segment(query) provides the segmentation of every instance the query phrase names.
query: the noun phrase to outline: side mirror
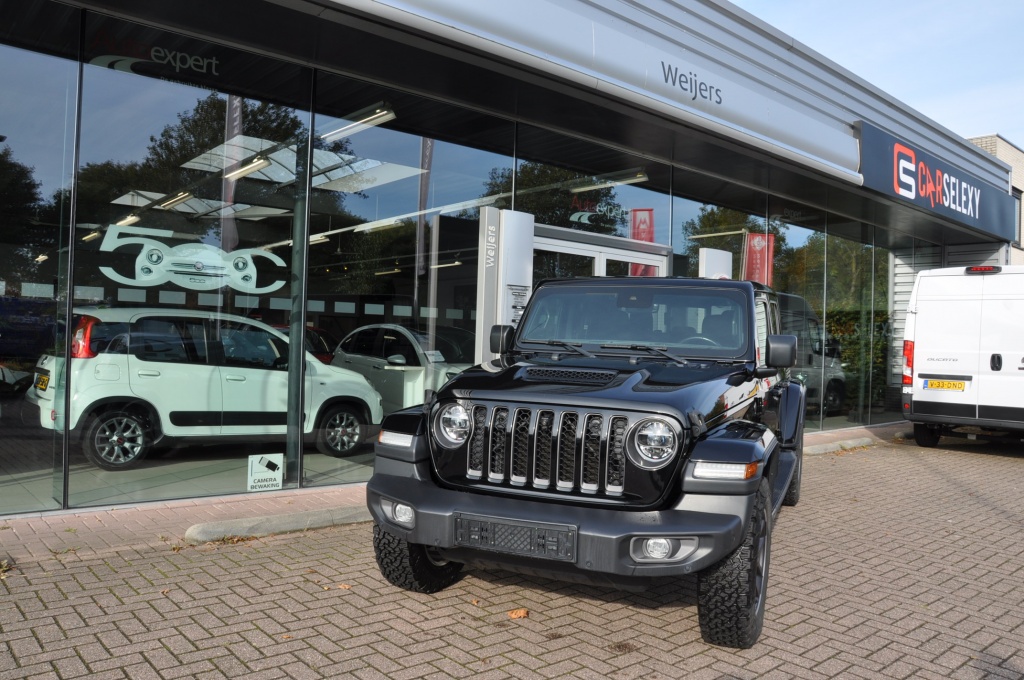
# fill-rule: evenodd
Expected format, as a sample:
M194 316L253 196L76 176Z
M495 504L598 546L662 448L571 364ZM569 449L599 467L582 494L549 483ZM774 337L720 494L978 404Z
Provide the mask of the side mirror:
M514 336L515 328L509 325L493 325L489 337L489 345L491 353L502 355L508 352L512 345L512 341Z
M790 368L796 365L797 357L797 337L792 335L769 335L767 338L767 350L765 360L767 366L773 368Z
M407 360L403 355L397 354L386 357L386 361L389 365L402 366L407 365Z

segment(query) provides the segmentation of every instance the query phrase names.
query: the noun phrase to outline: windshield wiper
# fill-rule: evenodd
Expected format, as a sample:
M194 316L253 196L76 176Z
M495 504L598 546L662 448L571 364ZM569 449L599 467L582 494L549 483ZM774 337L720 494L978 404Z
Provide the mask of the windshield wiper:
M644 351L651 352L672 360L682 365L685 365L689 362L684 358L670 353L665 349L648 345L638 344L621 345L611 344L605 344L599 346L604 349L620 349L636 351Z
M566 341L556 340L535 341L531 340L526 342L528 342L565 348L589 358L594 358L594 355L580 346L583 343L573 344Z

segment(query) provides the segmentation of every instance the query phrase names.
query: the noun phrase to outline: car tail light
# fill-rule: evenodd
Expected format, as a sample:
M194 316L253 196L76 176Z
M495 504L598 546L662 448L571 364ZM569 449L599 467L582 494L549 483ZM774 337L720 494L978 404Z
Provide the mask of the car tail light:
M71 346L71 358L94 358L97 354L91 347L91 336L93 328L98 321L95 317L87 316L82 316L73 334Z
M965 273L968 274L984 274L1001 273L1001 267L988 265L986 266L971 266L966 268Z
M913 385L914 350L914 341L905 340L903 344L903 370L902 385Z

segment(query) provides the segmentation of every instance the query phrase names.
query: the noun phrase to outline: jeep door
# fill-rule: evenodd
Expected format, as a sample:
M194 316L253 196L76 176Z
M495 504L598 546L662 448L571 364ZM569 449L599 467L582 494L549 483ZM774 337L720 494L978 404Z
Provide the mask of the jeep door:
M219 367L210 361L206 319L176 316L146 316L132 320L128 340L128 380L132 394L154 406L160 420L160 426L165 434L173 436L218 435L221 428L222 393Z
M240 320L214 319L215 332L223 348L223 365L221 369L224 407L222 432L226 435L284 434L287 422L288 378L288 344L284 339L261 327ZM309 383L307 379L305 401L309 401Z

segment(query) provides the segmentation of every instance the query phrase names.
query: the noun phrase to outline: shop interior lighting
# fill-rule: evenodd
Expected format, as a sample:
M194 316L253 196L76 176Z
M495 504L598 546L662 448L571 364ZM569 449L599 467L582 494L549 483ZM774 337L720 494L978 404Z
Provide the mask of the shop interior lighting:
M648 181L648 176L643 168L637 168L625 171L598 176L594 177L591 183L570 187L571 193L579 193L622 185L634 184Z
M320 139L324 141L332 141L341 137L352 135L368 128L388 122L397 118L395 113L385 102L381 102L351 114L344 119L351 121L339 128L321 135Z
M329 237L324 235L312 235L309 241L309 245L321 244L330 241Z
M226 172L223 177L228 180L236 180L263 169L271 165L271 159L259 156L256 156L249 162L229 172Z
M437 269L441 268L457 266L461 266L462 262L456 259L455 261L447 263L438 264L430 265L430 269Z
M33 260L37 263L41 263L46 260L48 259L48 255L44 254L40 254Z
M137 223L141 218L136 214L132 213L123 218L115 223L116 226L129 226Z
M81 238L81 241L88 242L96 239L101 236L101 231L96 230L87 234Z
M401 271L399 268L393 268L393 269L375 272L374 274L377 276L395 274Z
M189 192L182 191L164 202L158 204L160 208L169 209L186 201L194 196Z

